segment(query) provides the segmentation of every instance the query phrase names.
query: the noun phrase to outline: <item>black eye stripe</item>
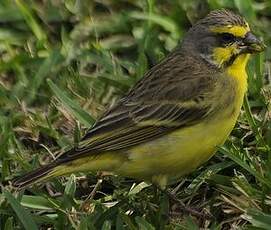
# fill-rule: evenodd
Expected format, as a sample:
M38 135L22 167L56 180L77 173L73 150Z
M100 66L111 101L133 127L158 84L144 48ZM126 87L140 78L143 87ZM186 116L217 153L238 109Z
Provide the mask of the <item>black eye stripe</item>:
M222 43L227 44L235 42L237 39L233 34L229 33L222 33L220 34L219 35L220 39Z

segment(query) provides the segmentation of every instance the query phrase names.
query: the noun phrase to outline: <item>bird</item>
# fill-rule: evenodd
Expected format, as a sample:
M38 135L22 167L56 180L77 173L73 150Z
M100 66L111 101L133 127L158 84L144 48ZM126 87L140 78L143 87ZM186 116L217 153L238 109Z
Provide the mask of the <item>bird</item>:
M246 66L251 54L262 52L265 48L264 42L254 35L245 19L238 14L226 9L218 9L212 11L193 25L183 37L182 42L162 60L145 73L143 77L117 102L105 111L96 122L86 133L77 145L64 153L50 163L16 178L12 182L14 187L23 188L38 182L43 182L55 177L81 172L108 172L118 175L151 182L160 188L164 189L172 179L177 179L194 171L214 155L217 150L226 140L234 127L241 109L244 96L247 90L247 79Z

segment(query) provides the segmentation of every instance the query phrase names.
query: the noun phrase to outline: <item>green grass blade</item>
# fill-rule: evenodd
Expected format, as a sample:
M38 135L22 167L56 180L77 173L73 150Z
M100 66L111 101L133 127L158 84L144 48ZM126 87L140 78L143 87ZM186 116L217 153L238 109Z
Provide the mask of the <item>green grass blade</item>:
M13 219L12 217L9 217L5 223L5 225L4 230L14 230Z
M165 17L161 15L151 14L147 14L139 12L133 12L128 15L132 18L134 18L140 20L148 20L153 22L163 27L163 28L171 33L173 37L174 38L178 39L180 36L180 30L174 21L167 17Z
M19 0L15 0L15 2L23 16L26 22L31 29L34 34L36 37L40 42L44 42L46 39L46 35L43 31L41 27L39 25L37 21L29 8L23 1Z
M258 143L262 146L266 146L265 142L262 136L262 135L259 130L260 130L253 116L250 108L249 103L247 96L245 96L244 101L244 102L243 106L246 113L246 116L249 124L255 136Z
M87 127L90 127L95 121L95 119L93 118L86 112L73 100L62 90L56 86L49 78L47 81L49 86L56 96L64 106L75 118L79 120L79 122L83 124Z
M256 178L262 183L266 185L270 188L271 188L271 181L270 181L265 178L258 172L245 162L247 161L245 161L238 156L238 152L236 151L232 152L232 151L224 147L222 147L220 148L220 152L221 152L228 156L228 157L239 165L246 170L252 175Z
M4 189L3 190L3 194L6 198L15 212L22 223L25 229L30 230L38 230L38 227L32 218L29 212L21 206L21 205L14 197L10 192Z
M259 211L260 210L253 209L249 209L247 213L243 215L244 219L245 219L251 223L254 227L256 227L264 229L269 230L271 225L271 215L269 214L264 213Z
M48 76L54 66L60 61L61 57L61 56L58 50L54 50L56 51L52 51L50 55L45 59L39 68L33 79L31 80L30 91L28 98L28 102L30 102L34 100L36 96L36 94L44 79L44 78Z
M136 219L135 220L138 226L138 229L147 230L154 230L155 228L143 218L138 216L134 218Z
M52 200L55 202L50 201L44 197L40 196L28 195L23 195L22 197L21 204L22 206L34 209L45 210L47 210L51 209L56 208L57 204L60 205L59 201L55 200Z

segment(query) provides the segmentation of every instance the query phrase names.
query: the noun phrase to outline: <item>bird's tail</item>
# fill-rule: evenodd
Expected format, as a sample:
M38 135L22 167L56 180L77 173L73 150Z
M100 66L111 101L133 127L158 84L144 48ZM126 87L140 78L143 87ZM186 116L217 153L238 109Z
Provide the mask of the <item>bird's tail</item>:
M53 162L41 167L22 176L14 179L11 183L16 188L22 188L33 184L38 182L42 182L52 178L78 172L101 171L111 171L115 168L118 168L123 162L123 156L107 153L109 154L102 154L98 156L94 155L89 156L85 157L80 157L77 159L69 158L68 160L59 158L54 161Z
M58 164L57 162L53 162L49 164L41 167L22 176L14 179L12 182L12 185L16 188L22 188L37 182L43 181L48 179L52 177L53 175L54 170Z

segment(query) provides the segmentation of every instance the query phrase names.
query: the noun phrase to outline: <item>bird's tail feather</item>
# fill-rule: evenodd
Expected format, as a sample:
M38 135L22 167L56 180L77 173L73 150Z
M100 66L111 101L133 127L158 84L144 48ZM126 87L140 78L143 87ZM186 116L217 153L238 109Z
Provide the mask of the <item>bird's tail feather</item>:
M58 164L57 162L53 162L49 164L41 167L24 175L20 177L16 178L12 181L12 185L16 188L22 188L37 182L46 180L47 179L51 177L54 170L54 169Z

